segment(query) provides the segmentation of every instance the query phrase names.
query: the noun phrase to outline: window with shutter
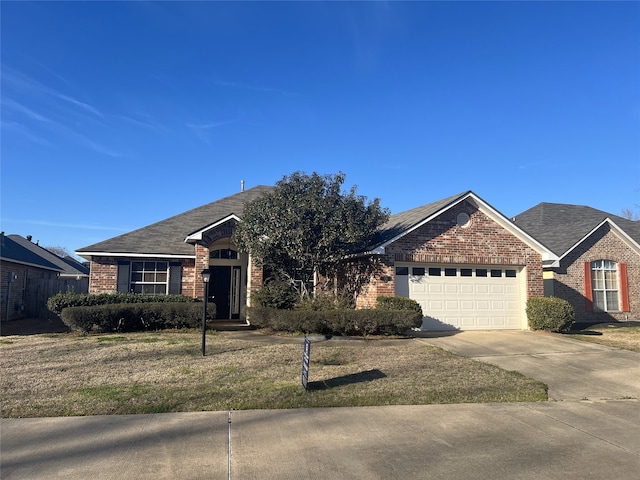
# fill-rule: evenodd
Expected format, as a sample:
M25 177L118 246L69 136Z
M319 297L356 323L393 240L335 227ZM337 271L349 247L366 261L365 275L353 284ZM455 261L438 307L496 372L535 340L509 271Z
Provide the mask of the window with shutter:
M593 309L595 311L621 311L620 279L619 264L610 260L597 260L590 263L590 275ZM585 278L587 273L585 270Z

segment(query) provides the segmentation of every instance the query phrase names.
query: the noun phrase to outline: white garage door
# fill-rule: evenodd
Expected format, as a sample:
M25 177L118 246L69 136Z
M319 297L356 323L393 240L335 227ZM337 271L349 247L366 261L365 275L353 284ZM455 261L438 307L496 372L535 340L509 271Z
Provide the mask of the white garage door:
M481 266L483 267L426 265L420 264L396 264L396 295L412 298L420 303L424 314L422 330L449 330L453 329L470 330L503 329L524 329L520 282L521 269L511 267Z

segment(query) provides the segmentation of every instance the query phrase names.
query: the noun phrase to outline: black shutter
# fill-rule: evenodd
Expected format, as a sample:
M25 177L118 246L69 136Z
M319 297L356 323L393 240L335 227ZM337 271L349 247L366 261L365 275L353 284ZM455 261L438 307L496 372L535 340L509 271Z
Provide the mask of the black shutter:
M169 281L169 294L181 294L182 277L181 273L182 269L181 263L177 262L170 262Z
M128 293L130 289L130 262L126 261L118 262L117 283L117 293Z

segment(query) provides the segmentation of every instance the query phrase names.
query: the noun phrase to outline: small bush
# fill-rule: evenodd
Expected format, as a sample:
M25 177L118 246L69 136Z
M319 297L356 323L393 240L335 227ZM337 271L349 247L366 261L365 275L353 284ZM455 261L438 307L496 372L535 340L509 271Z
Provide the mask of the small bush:
M346 292L342 292L337 294L332 292L317 292L314 296L306 298L297 305L298 310L313 310L317 311L322 310L329 310L352 309L355 307L352 296Z
M288 310L293 309L299 299L299 295L295 288L290 281L282 278L272 278L267 280L262 287L251 292L251 297L255 304L266 308L283 309Z
M142 295L130 293L87 294L81 294L70 292L65 293L59 293L49 298L47 302L47 308L52 312L60 315L63 309L68 307L89 306L131 303L135 304L142 303L191 303L196 302L196 299L183 295Z
M380 296L376 298L376 310L410 310L419 313L423 316L422 308L418 302L410 298L394 296Z
M526 312L530 328L534 330L543 330L555 332L568 332L575 321L575 316L573 308L566 300L554 297L533 297L528 299L526 308Z
M61 315L62 320L70 329L87 333L92 331L101 332L125 332L174 328L194 328L200 326L202 321L202 303L193 303L179 302L177 303L145 303L137 304L129 303L88 306L70 307L63 309ZM207 311L207 318L211 321L215 316L215 303Z

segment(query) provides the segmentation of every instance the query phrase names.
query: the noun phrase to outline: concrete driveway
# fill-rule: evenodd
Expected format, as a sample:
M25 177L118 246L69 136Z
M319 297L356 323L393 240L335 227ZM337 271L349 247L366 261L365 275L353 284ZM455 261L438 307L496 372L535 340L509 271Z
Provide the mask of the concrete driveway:
M332 480L336 479L557 480L597 480L608 479L637 480L640 469L640 404L638 400L638 367L640 355L568 340L559 336L525 332L465 333L445 337L416 339L529 375L548 383L555 401L517 404L472 404L179 413L144 415L19 419L1 419L0 476L3 480L44 479L149 479L157 480L192 479L299 479Z
M571 400L640 399L640 354L571 339L558 334L525 331L475 332L468 331L449 335L436 335L418 340L471 358L496 365L506 370L515 371L548 384L549 390L549 400Z

